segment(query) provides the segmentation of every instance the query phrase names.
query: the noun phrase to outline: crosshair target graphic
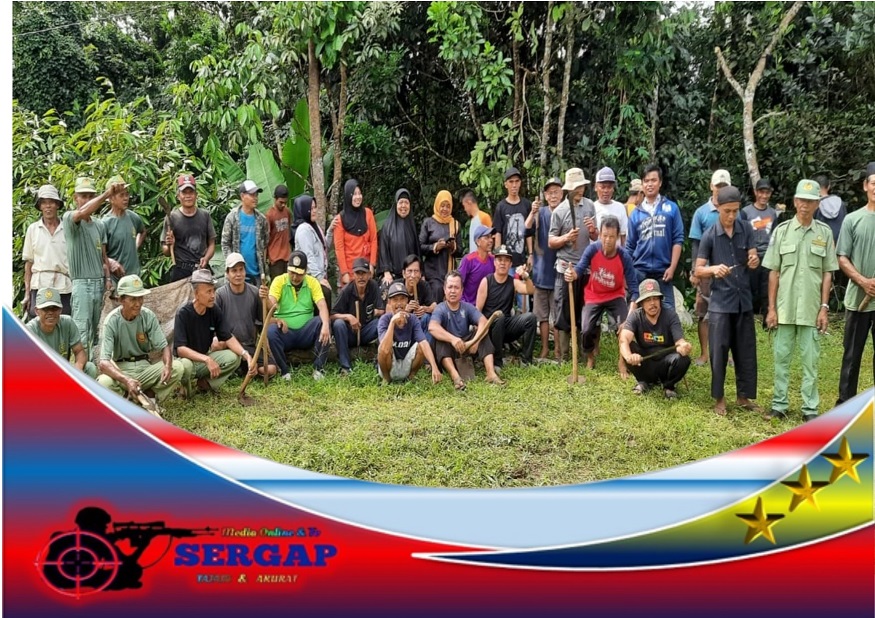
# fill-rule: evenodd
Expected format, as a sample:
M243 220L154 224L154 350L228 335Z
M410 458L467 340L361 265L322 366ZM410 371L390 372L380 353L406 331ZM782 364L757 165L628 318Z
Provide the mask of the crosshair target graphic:
M118 572L121 564L116 551L112 544L102 536L77 529L72 532L63 533L56 536L39 552L35 564L43 580L58 593L77 598L104 590L112 583Z

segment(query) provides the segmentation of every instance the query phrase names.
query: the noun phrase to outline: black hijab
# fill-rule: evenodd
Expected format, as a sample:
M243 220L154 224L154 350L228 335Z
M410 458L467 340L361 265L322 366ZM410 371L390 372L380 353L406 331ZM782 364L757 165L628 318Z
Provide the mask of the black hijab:
M353 194L355 190L359 185L358 181L354 179L350 179L344 184L343 209L341 215L341 222L346 233L356 236L363 236L367 231L367 222L364 203L358 208L353 207L352 202Z
M318 225L312 222L311 211L312 213L313 198L308 195L304 194L294 198L293 209L293 215L294 219L291 232L293 240L298 227L302 224L308 224L313 227L324 247L325 243L325 239Z
M400 273L403 268L403 262L408 255L419 253L418 237L414 220L412 205L409 214L404 218L397 215L397 203L403 195L409 200L411 195L407 189L401 188L395 193L395 203L391 209L384 223L380 233L386 240L380 247L382 259L386 265L391 267L386 269L393 273Z

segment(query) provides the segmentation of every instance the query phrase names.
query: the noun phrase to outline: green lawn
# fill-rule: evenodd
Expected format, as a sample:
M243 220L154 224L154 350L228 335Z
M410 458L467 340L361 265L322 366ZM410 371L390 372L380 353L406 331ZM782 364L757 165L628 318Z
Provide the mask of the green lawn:
M503 389L482 383L482 368L478 368L478 381L459 394L447 378L434 387L427 372L421 372L413 383L381 387L371 363L359 362L350 378L339 378L336 365L329 364L328 377L319 383L312 382L310 365L295 368L292 382L272 381L266 388L258 378L246 390L258 400L258 405L244 409L235 400L241 381L235 378L224 385L219 396L196 396L192 402L170 400L165 419L215 442L279 462L329 474L381 482L412 485L485 488L569 484L630 475L679 465L742 447L783 432L801 423L798 360L792 368L790 419L782 422L763 420L759 415L730 406L726 418L715 416L709 394L710 368L693 366L679 388L680 398L674 402L664 400L660 389L638 397L630 392L635 381L621 381L616 373L616 342L605 337L595 371L582 370L587 383L572 387L566 381L572 366L507 367L502 376L509 382ZM820 370L821 410L830 410L836 398L842 350L840 321L823 340ZM772 356L767 334L758 330L759 404L768 409L772 386ZM865 352L860 390L872 387L871 341ZM734 404L734 372L730 368L726 399ZM686 334L699 352L694 331Z

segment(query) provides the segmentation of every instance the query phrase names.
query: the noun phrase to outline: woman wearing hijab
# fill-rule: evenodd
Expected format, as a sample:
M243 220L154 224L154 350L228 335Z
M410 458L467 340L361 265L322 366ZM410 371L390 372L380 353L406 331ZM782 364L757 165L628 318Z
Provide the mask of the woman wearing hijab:
M445 278L449 271L455 269L455 258L463 255L459 236L460 232L460 225L452 216L452 197L448 190L442 190L437 195L434 202L433 216L423 221L419 236L420 250L424 260L423 266L424 274L433 300L440 303L444 297L443 287Z
M326 301L329 307L331 306L331 291L327 276L328 261L327 256L327 247L324 234L315 221L313 206L314 200L310 195L301 195L295 198L293 206L293 227L295 249L301 251L307 256L307 273L317 279L321 284Z
M395 193L395 207L390 212L379 234L379 263L378 270L383 276L383 285L387 288L394 280L402 279L404 262L409 254L419 254L419 244L414 219L411 213L410 197L408 189L402 188Z
M344 184L343 208L334 232L334 243L338 266L341 278L340 288L351 282L353 263L356 258L365 258L371 267L372 275L377 259L378 243L377 228L373 213L370 209L363 206L363 196L357 180L351 179Z

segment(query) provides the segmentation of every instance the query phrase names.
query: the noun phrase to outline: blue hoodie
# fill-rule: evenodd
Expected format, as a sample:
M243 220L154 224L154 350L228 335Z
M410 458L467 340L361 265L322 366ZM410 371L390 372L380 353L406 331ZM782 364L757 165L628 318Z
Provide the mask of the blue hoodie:
M677 204L660 195L653 217L643 209L643 203L635 208L629 218L628 233L625 250L631 255L635 268L642 273L662 273L670 266L673 246L684 244L684 226L680 210Z

